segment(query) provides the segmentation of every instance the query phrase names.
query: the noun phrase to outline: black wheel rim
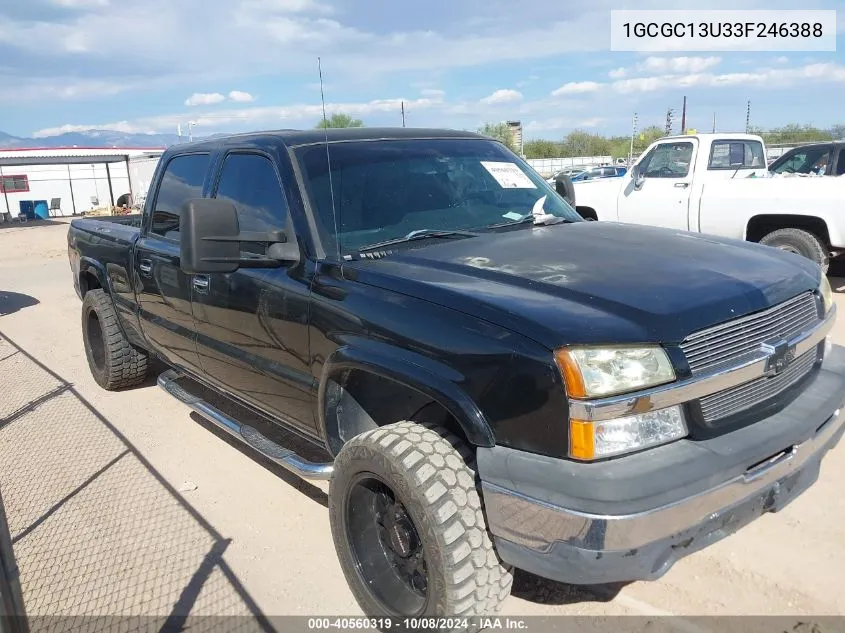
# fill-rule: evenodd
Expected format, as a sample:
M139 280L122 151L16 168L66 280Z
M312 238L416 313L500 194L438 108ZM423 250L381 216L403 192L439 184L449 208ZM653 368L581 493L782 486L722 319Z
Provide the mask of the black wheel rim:
M87 336L92 362L98 370L102 370L105 365L105 347L100 323L97 315L95 311L91 310L88 314L86 321Z
M399 616L415 616L425 612L428 601L429 588L428 569L422 541L416 526L405 506L390 486L380 478L370 473L363 473L351 482L345 505L347 539L355 566L363 585L388 614Z

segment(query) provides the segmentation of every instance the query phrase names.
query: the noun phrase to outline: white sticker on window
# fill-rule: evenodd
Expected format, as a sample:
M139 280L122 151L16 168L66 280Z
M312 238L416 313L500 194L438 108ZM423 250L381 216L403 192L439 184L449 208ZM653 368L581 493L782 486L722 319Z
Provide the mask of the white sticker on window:
M482 166L493 176L502 188L519 188L536 189L536 186L520 168L517 164L506 162L481 161Z
M508 212L504 214L503 214L502 218L503 217L510 220L518 220L522 218L522 214L521 214L514 212Z

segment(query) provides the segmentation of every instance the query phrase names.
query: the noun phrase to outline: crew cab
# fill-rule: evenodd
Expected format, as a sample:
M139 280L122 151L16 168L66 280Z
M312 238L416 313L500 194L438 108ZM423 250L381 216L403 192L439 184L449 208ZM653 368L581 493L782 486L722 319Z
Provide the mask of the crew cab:
M845 222L840 211L841 201L845 195L845 179L770 178L765 161L765 148L761 137L747 134L697 134L662 138L650 145L625 177L573 184L577 210L587 219L640 224L683 230L756 242L790 251L810 259L826 271L831 258L845 250Z
M508 595L516 567L561 582L580 584L656 579L681 558L733 532L767 511L778 511L818 479L822 458L845 430L845 351L827 340L837 312L826 277L805 257L746 242L651 227L585 221L527 164L498 141L458 130L360 129L253 133L172 146L161 157L139 222L121 223L76 218L68 230L68 250L73 283L82 303L80 328L93 380L109 391L141 385L156 359L165 364L158 385L251 449L304 478L329 480L329 516L335 548L346 579L364 614L383 618L384 629L410 627L418 616L443 616L446 628L478 629L477 616L494 614Z

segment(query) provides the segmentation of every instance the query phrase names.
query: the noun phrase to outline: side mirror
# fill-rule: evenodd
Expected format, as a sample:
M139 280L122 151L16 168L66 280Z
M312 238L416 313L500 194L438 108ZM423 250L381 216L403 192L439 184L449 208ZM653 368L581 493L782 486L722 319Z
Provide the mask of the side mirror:
M642 174L641 170L640 165L636 164L631 167L630 172L633 183L635 189L639 189L643 186L645 179Z
M233 204L220 199L198 198L187 201L183 207L180 225L180 268L188 274L231 273L241 267L254 268L274 268L300 261L299 246L294 242L288 242L286 232L279 230L264 232L240 232L236 208ZM244 242L267 244L267 255L243 256L240 245Z
M236 207L232 204L218 199L205 198L189 199L182 208L180 227L180 268L188 274L229 273L237 270L240 253L240 245L238 241L230 239L239 236L239 226ZM221 236L231 240L218 240Z
M630 172L631 176L634 181L640 180L640 178L641 174L639 165L635 165L631 167Z

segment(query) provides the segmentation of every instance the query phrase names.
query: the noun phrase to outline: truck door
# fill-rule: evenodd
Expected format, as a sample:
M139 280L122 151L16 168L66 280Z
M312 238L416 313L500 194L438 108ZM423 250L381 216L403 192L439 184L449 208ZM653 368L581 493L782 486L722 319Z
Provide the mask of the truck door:
M622 222L688 230L688 213L692 186L692 177L698 139L689 139L669 141L655 145L639 163L642 182L638 189L632 177L626 175L627 182L619 194L618 205L619 222Z
M165 167L157 189L150 200L151 217L146 222L135 248L134 268L142 331L154 348L170 364L197 374L201 372L195 342L195 333L192 313L190 277L180 270L179 231L181 207L187 199L201 197L210 162L210 155L205 153L172 156Z
M193 307L196 323L198 352L206 380L264 411L285 420L311 434L315 433L313 384L308 357L308 330L309 282L301 266L275 268L244 268L235 272L193 276ZM213 196L231 201L237 208L240 232L265 232L271 230L286 230L289 241L296 241L280 179L273 162L268 156L256 152L233 151L225 155ZM242 242L241 249L243 256L266 254L267 244Z

